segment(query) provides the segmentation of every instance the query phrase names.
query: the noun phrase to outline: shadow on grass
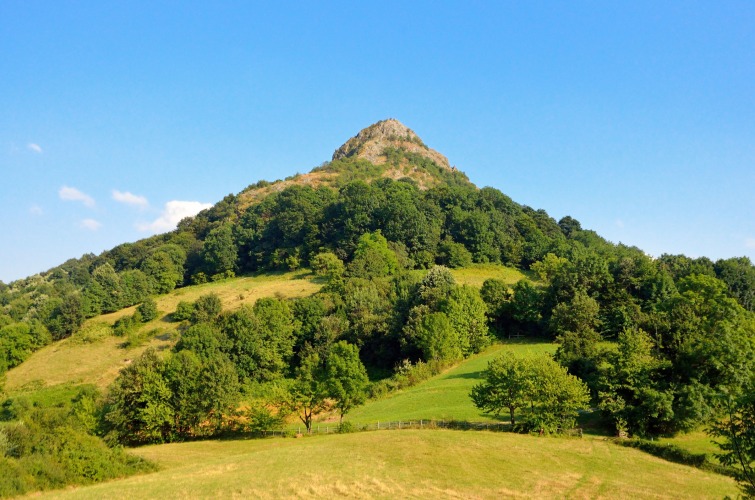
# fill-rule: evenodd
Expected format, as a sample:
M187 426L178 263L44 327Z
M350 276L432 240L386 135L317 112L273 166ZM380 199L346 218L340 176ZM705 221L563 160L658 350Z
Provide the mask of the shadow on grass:
M451 375L444 378L448 379L480 379L480 380L484 379L484 371L475 371L477 372L473 372Z

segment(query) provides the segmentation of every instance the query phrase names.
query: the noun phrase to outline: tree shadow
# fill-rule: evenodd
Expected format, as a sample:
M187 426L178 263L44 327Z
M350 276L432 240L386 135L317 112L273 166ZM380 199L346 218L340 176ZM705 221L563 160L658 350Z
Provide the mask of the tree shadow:
M484 371L475 371L477 372L472 372L453 375L446 377L449 379L484 379Z

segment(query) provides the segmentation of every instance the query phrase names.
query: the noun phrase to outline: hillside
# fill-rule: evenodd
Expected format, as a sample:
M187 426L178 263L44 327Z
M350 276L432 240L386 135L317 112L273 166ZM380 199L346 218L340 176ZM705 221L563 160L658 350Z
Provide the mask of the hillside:
M332 498L337 496L363 498L562 498L715 498L737 494L733 479L660 460L633 449L622 448L603 440L541 438L504 433L402 430L373 432L294 439L201 442L143 447L133 452L160 464L163 470L101 485L42 495L57 498L195 498L220 497L295 498Z

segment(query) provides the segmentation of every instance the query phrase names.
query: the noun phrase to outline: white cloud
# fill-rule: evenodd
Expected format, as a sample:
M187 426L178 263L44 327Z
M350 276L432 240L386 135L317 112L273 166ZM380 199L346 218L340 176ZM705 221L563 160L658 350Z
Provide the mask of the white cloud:
M182 201L174 200L166 203L162 213L159 218L150 223L140 223L136 225L137 229L141 231L148 232L157 233L169 231L175 229L178 223L184 218L193 216L205 209L210 208L212 204L193 201Z
M619 228L624 228L625 225L623 220L619 219L618 219L615 221L615 225Z
M78 201L82 202L85 206L90 207L94 207L95 203L94 199L88 195L78 190L78 189L66 186L60 188L58 193L61 200L68 201Z
M755 249L755 238L747 238L745 241L745 246L748 248Z
M27 149L38 154L42 154L43 150L42 149L38 144L34 143L28 143L27 145Z
M133 206L143 210L147 208L149 204L148 200L143 196L133 194L127 191L125 192L121 192L117 190L112 190L112 199L118 202Z
M102 225L101 223L93 219L85 219L80 222L80 227L92 231L97 231Z
M30 214L34 215L35 216L42 216L44 213L43 208L38 205L33 205L29 210Z

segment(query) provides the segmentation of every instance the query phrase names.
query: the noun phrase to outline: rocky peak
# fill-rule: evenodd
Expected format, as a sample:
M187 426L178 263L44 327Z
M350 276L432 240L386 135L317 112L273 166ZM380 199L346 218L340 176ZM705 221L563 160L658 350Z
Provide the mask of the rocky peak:
M412 153L416 153L428 158L440 166L450 168L447 158L443 155L425 145L416 133L395 119L386 119L378 122L362 130L334 152L332 159L337 160L342 158L351 157L363 158L375 164L386 163L387 159L384 152L388 148L402 149Z

